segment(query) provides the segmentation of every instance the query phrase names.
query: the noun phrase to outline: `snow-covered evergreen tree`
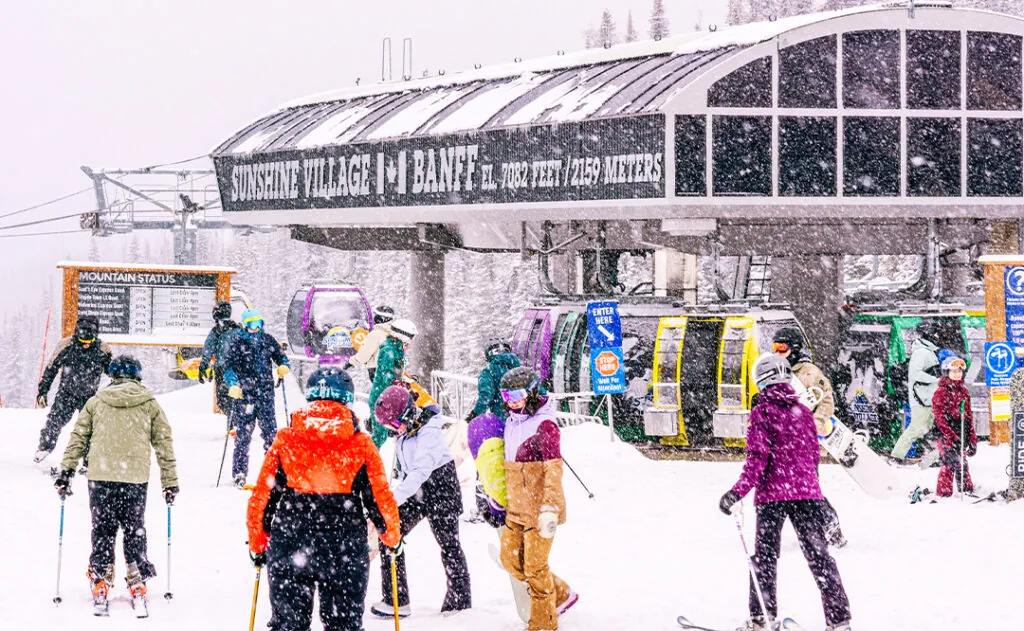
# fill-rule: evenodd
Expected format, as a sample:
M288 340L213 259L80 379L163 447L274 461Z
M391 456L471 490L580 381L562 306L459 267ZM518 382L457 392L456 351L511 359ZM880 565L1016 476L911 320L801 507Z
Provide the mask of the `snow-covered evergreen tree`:
M632 15L632 11L629 11L627 15L627 23L624 41L628 43L630 42L634 42L638 40L638 36L634 26Z
M611 13L607 8L603 12L599 30L599 38L598 43L604 47L609 47L617 43L618 38L616 25Z
M651 39L662 39L670 36L670 23L665 13L664 0L653 0L652 10L649 20L649 29L648 33Z

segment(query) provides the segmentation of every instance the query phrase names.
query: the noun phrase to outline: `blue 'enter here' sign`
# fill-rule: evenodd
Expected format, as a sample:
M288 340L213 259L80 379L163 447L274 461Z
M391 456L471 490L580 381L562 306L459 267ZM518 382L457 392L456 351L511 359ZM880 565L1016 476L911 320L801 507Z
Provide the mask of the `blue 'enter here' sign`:
M591 349L622 347L622 338L621 321L619 316L617 302L612 300L588 302L587 307L588 335Z

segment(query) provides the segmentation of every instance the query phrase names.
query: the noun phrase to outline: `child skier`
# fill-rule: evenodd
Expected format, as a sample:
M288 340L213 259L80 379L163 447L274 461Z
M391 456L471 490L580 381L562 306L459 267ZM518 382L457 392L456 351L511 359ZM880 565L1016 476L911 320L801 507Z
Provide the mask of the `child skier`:
M247 519L251 560L258 568L267 565L273 614L268 627L274 631L310 628L315 590L320 590L319 612L325 631L361 631L369 573L366 514L380 533L381 544L392 549L400 546L399 515L379 453L366 434L359 432L349 405L353 399L353 384L347 373L336 368L320 368L309 377L306 390L307 406L292 415L292 427L281 429L267 454L248 504Z
M828 631L850 631L850 614L849 603L835 562L829 553L821 518L823 497L817 475L819 448L813 414L800 403L790 383L793 376L789 362L775 354L766 354L757 361L753 369L753 378L760 391L758 401L750 415L746 438L746 460L740 480L720 499L719 509L726 514L753 488L757 513L754 565L770 620L777 621L776 582L782 528L787 518L791 521L806 559L821 593ZM749 610L751 618L737 631L765 631L768 627L751 577L749 593Z
M232 309L231 302L222 301L217 303L213 310L212 315L215 322L205 341L198 370L198 383L205 383L211 360L213 363L215 389L218 407L226 415L230 414L232 400L228 395L229 386L225 382L224 377L225 369L222 357L232 336L242 327L231 319Z
M79 416L61 462L62 471L54 484L62 498L68 495L75 467L86 452L92 457L87 479L92 520L92 548L87 575L91 582L96 615L107 615L109 588L114 578L115 544L118 529L122 529L128 588L138 617L147 617L147 592L145 582L156 575L155 567L148 561L145 516L147 489L150 476L151 448L156 454L165 501L170 506L179 492L171 429L163 410L149 390L141 384L141 366L134 357L123 355L114 359L107 370L112 382L86 403Z
M396 433L396 466L392 482L400 517L402 537L406 535L425 517L441 550L441 557L447 577L447 592L441 608L441 613L462 611L471 607L470 577L466 560L459 538L459 516L462 512L462 496L455 464L444 433L444 426L454 421L439 414L438 407L417 408L410 390L396 384L385 389L377 400L374 410L377 422ZM382 545L381 554L382 600L371 606L371 611L379 616L392 617L396 604L400 618L410 615L409 594L404 556L397 557L398 603L394 603L389 560Z
M231 417L236 432L232 464L233 483L238 488L243 488L246 482L249 460L249 449L254 428L258 422L263 439L265 451L269 449L276 435L274 363L278 365L275 373L280 380L289 372L289 363L276 339L264 330L264 322L259 311L249 308L242 313L242 331L231 336L224 354L224 381L229 386L228 395L233 399Z
M958 490L972 495L974 489L966 459L977 453L977 439L971 406L970 395L963 381L966 363L952 352L944 350L939 353L943 358L941 365L942 375L932 399L932 408L936 426L941 433L938 444L942 466L939 471L936 492L939 497L950 497L953 493L953 480L956 479Z
M414 323L406 319L398 319L390 323L391 330L387 338L381 343L377 357L377 362L369 397L371 412L375 410L377 400L385 390L397 381L402 381L405 368L405 349L417 334L417 329ZM379 448L387 440L388 432L375 418L375 414L371 413L371 420L370 425L374 444Z
M558 628L558 616L574 604L578 597L565 582L550 571L548 560L557 526L566 522L565 499L562 486L562 464L559 430L554 418L555 407L548 399L537 374L524 366L507 372L500 382L501 394L508 412L504 433L504 450L507 502L506 521L501 540L501 561L506 570L515 578L528 584L531 600L531 613L527 631L554 630Z

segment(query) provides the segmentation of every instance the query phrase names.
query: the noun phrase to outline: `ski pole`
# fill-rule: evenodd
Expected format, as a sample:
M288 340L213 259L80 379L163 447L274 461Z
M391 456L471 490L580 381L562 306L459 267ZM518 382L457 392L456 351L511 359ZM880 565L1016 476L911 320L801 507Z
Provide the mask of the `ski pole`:
M748 567L751 578L754 585L759 604L766 623L766 629L772 629L772 618L767 609L757 574L753 559L750 555L743 532L740 514L741 508L732 513L746 558L748 562Z
M227 422L227 427L225 435L222 457L218 474L216 485L218 488L221 479L226 456L226 452L232 426L233 426L233 419L237 405L237 400L233 400Z
M253 600L250 619L249 631L253 631L254 627L256 613L259 588L262 566L257 567L253 596Z
M286 426L291 428L291 418L288 411L286 392L285 383L285 379L282 377L280 380L280 385L282 392L282 398L283 406L286 417Z
M590 499L594 499L594 494L591 492L589 490L582 480L568 462L567 462L563 456L562 461L566 465L586 491Z
M165 600L169 600L173 598L173 594L171 590L171 505L167 505L167 590L164 595Z
M395 626L395 631L400 631L398 596L397 575L397 554L393 551L391 551L391 576L392 584L393 610Z
M58 562L57 569L56 592L53 602L57 605L61 604L62 600L60 593L60 582L62 563L63 530L64 526L65 504L65 498L62 494L61 501L58 547Z
M960 476L959 480L960 490L960 498L962 503L964 501L965 489L965 454L964 417L964 405L961 401L960 422L960 440L961 444L960 457Z

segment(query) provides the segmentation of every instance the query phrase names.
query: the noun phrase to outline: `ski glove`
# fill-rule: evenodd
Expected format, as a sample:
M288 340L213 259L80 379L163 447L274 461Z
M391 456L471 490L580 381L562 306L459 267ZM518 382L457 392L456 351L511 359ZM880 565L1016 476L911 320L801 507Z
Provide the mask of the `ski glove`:
M282 378L291 371L288 365L283 364L277 367L277 374L279 378Z
M386 546L389 553L392 557L398 557L404 553L404 539L401 539L397 545L393 547L391 546Z
M173 505L176 497L179 492L179 487L175 486L171 486L163 489L164 498L167 505L169 506Z
M719 507L722 512L727 515L731 515L733 506L742 499L738 494L731 490L722 496L720 500Z
M968 457L974 457L977 453L977 444L969 443L966 448L966 452Z
M200 384L201 384L205 383L206 379L205 374L205 369L204 371L201 367L198 373L197 379Z
M539 514L537 520L537 527L538 533L542 538L549 539L554 538L557 527L558 516L555 512L545 511Z
M241 387L237 385L229 387L228 395L230 398L237 399L242 399L243 395Z
M54 485L55 488L62 499L71 494L70 488L72 479L75 473L74 470L62 470L55 480Z
M38 407L43 408L47 407L48 403L46 393L37 395L36 403Z
M266 552L254 553L250 551L249 555L253 566L257 568L261 568L265 566L267 562L267 556Z

